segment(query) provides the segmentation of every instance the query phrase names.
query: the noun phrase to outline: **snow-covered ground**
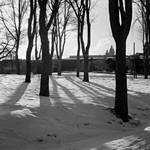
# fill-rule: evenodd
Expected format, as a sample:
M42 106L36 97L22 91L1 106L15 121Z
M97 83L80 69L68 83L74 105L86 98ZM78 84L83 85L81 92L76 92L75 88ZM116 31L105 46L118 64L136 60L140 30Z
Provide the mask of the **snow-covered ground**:
M128 78L128 88L129 112L134 119L128 123L124 123L112 114L109 108L112 108L114 104L115 84L115 79L113 74L102 74L94 73L90 74L90 83L84 83L82 80L75 77L75 73L67 73L58 78L57 74L50 77L50 97L39 97L40 75L32 75L32 81L30 84L24 83L24 75L0 75L0 150L102 150L107 150L114 149L120 150L145 149L150 150L150 132L149 134L150 126L150 80L144 80L142 76L137 79L133 79L130 75Z

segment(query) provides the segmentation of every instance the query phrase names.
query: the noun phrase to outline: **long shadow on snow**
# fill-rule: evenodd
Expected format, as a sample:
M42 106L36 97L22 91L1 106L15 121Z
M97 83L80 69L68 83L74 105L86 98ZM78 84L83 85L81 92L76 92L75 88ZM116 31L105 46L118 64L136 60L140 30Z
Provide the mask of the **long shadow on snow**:
M106 109L104 108L112 107L105 102L110 100L109 99L110 97L111 101L113 99L112 97L104 96L107 98L103 98L99 96L99 92L93 93L97 91L93 91L89 94L92 95L94 94L94 96L99 99L96 99L92 96L91 96L90 100L92 101L85 103L81 100L86 97L78 97L73 93L71 91L67 86L63 86L62 84L58 83L55 77L50 77L50 79L52 82L52 91L50 91L50 96L48 97L40 97L40 106L41 107L37 108L37 113L35 114L39 117L43 118L49 124L52 122L50 121L57 123L64 124L64 122L66 122L65 124L73 124L73 122L72 118L78 116L82 117L82 112L89 112L89 110L94 110L95 114L96 114L97 111L95 110L101 111L100 107ZM80 85L74 82L69 78L70 80L68 81L74 84L74 85L79 87L80 91L81 89L83 93L87 94L87 96L88 98L88 94L92 88L90 90L86 89L90 87L83 88L85 87ZM62 91L66 94L68 98L66 99L64 98L66 97L61 97L61 91ZM64 101L66 100L70 101L69 100L70 98L71 102ZM58 91L58 89L59 88L62 90ZM47 118L51 118L50 120ZM82 109L83 107L83 111Z
M51 115L52 119L56 120L60 123L62 123L67 122L65 123L69 125L72 124L76 125L76 119L74 120L73 118L81 118L82 122L88 120L89 116L82 115L85 113L90 113L90 112L92 109L95 115L93 116L97 116L99 119L99 112L100 112L104 109L108 108L108 106L104 104L105 103L99 101L97 104L99 105L94 105L96 104L92 102L86 103L85 103L78 97L73 93L72 93L70 89L67 88L67 86L65 86L57 82L58 81L54 78L56 77L51 77L52 82L53 86L53 91L52 96L56 102L56 107L49 108L52 110ZM62 96L58 94L58 87L60 87L63 92L67 95L67 99L64 98L66 97L60 97ZM58 112L57 113L52 112L54 111ZM58 116L55 114L58 114L59 111L59 115ZM65 101L62 100L65 99Z
M69 98L70 99L75 103L79 103L80 102L78 98L64 86L60 84L56 81L57 85L61 87L61 88Z
M90 84L89 87L86 83L82 83L82 81L78 82L80 81L73 80L71 77L67 77L65 78L73 84L79 87L81 91L87 94L90 94L94 96L105 96L105 95L101 93L94 89L95 88L90 87Z
M14 105L20 100L27 88L29 84L24 82L22 82L21 85L19 85L13 94L13 95L10 96L8 101L3 104L5 105Z
M41 107L37 108L37 112L36 115L41 118L42 118L43 121L46 121L46 124L52 124L50 123L57 124L57 125L60 124L67 126L74 126L74 124L76 121L77 116L80 117L83 115L79 114L75 111L72 111L74 110L69 108L74 108L76 109L79 105L76 103L80 101L66 88L60 84L56 81L55 77L50 77L50 78L52 82L52 86L53 92L52 90L49 97L46 97L40 96L40 106ZM62 100L65 98L60 96L58 92L58 87L61 87L61 90L65 92L72 101L74 101L74 103L67 103ZM80 104L80 107L84 107L82 106L88 107L84 105L83 106L81 102ZM95 106L93 105L92 105L90 106ZM72 119L75 118L74 120ZM46 132L48 132L47 130Z
M62 91L66 94L73 103L73 105L79 103L81 104L80 100L68 89L64 86L60 84L56 81L55 77L51 77L52 85L53 89L52 87L53 90L51 94L50 93L50 98L53 98L55 102L55 104L60 106L64 106L64 104L66 105L65 101L64 103L63 100L61 100L65 98L61 97L62 96L58 94L58 87L60 87ZM66 104L71 104L72 106L72 103L68 103Z
M23 83L25 82L21 83L21 85L19 85L15 91L9 98L9 100L1 105L0 106L0 115L3 115L1 116L8 114L12 111L13 111L17 109L22 109L23 107L19 105L15 105L21 98L26 90L28 86L28 83Z
M89 84L89 86L84 83L83 84L81 80L81 82L73 80L71 77L67 77L65 78L73 84L79 87L79 88L83 93L87 94L87 97L90 93L90 97L89 95L90 98L91 96L93 103L100 104L100 106L103 102L106 106L105 102L106 103L108 103L106 104L110 106L108 107L112 107L113 105L114 97L103 94L102 93L97 91L97 90L102 91L104 91L106 92L105 88L104 90L102 88L103 86L101 88L101 89L94 89L95 87L92 88L92 86L91 88Z
M130 93L128 93L128 99L129 107L133 101L132 107L137 107L139 110L140 108L139 107L145 106L147 108L141 108L141 109L142 110L150 108L150 103L148 99L149 96L150 98L150 94L146 93L147 94L140 92L138 92L128 89L128 92L132 92L136 94L134 95ZM91 83L96 86L102 88L103 88L112 92L114 92L116 91L110 88L108 88L96 83L90 82ZM138 103L139 105L140 106L137 105ZM147 101L144 101L145 100Z
M54 77L50 76L50 80L52 81L52 91L50 91L50 96L48 97L40 96L40 108L39 106L40 111L44 113L45 111L46 113L45 109L47 109L49 111L53 109L57 106L61 106L61 107L63 106L59 100L60 98L61 100L61 98L58 92L58 86L56 80L55 81Z
M96 83L90 81L91 84L95 86L99 89L102 90L100 89L104 89L110 92L111 90L111 92L115 92L115 90L111 88L106 87Z
M51 76L50 78L52 82L52 88L53 90L51 94L50 94L52 98L60 98L60 96L58 92L58 86L56 81L54 77Z
M150 103L148 99L149 96L150 98L150 94L148 93L137 92L132 90L128 89L128 92L131 92L136 93L134 95L130 93L128 93L128 100L130 104L130 100L135 103L134 104L133 106L137 106L138 103L142 106L143 103L146 107L146 104L148 108L149 106L150 108L149 104L150 106ZM114 92L116 91L110 88L105 87L99 84L93 82L89 82L96 86L102 88L103 88L112 92ZM146 102L142 101L145 100L146 100Z

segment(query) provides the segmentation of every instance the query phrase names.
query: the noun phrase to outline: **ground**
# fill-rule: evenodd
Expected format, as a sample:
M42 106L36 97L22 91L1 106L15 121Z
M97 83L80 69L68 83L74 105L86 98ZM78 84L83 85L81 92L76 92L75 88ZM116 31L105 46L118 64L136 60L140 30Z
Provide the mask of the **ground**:
M60 77L54 74L50 79L50 97L39 97L40 75L32 75L32 82L28 84L24 82L24 75L0 75L0 146L0 150L113 150L127 150L150 149L150 132L149 134L150 126L150 103L149 99L150 95L150 80L146 80L141 76L134 80L132 76L128 76L128 90L129 112L132 118L128 123L124 123L118 118L116 118L110 110L114 106L115 84L115 78L113 74L90 73L90 83L82 82L82 78L77 78L74 73L65 73Z

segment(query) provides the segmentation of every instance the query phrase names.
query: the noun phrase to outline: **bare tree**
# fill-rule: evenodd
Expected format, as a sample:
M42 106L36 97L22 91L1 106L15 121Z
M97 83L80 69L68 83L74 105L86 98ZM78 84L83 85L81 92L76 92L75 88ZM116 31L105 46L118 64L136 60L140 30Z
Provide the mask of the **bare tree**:
M134 20L134 25L137 22L141 25L143 34L143 49L144 53L143 51L144 61L144 75L145 79L148 79L148 65L149 61L148 58L150 46L150 2L147 0L137 0L139 1L135 1L133 2L137 5L138 9L138 15L135 21Z
M28 21L28 45L26 53L26 75L25 82L31 82L31 55L33 44L34 37L36 32L36 13L37 3L36 5L37 1L35 0L30 0L30 13Z
M143 17L145 20L145 41L143 49L144 49L144 75L145 79L148 79L148 73L149 75L148 69L148 65L149 61L148 59L150 47L150 1L148 0L139 0L141 1L142 9Z
M48 21L47 10L48 4L48 0L38 0L39 6L40 6L39 23L39 28L40 26L39 32L41 40L42 56L42 72L41 76L40 91L40 95L43 96L49 96L49 62L49 45L48 32L55 18L58 11L59 5L59 0L54 0L52 6L52 11L49 19Z
M110 23L112 31L112 34L116 43L116 84L115 103L115 111L116 115L123 119L123 121L128 121L128 109L127 86L126 67L126 40L128 36L130 29L132 17L132 1L130 0L109 0L109 7Z
M78 1L68 0L68 1L72 7L76 16L77 20L77 41L78 45L77 56L77 76L79 76L79 72L80 56L80 48L81 46L84 60L84 74L83 81L88 82L89 82L89 72L88 67L89 51L91 43L91 25L90 16L91 4L91 0L84 0ZM84 30L86 29L86 33L84 36L84 32L85 34ZM87 37L85 41L85 36L86 34L86 38ZM86 28L85 27L86 24Z
M2 39L2 42L0 44L0 60L1 60L8 57L10 55L12 54L10 53L13 53L15 48L15 44L13 40L12 41L11 37L8 36L7 33L3 36L4 35L1 35Z
M80 40L81 34L81 20L82 12L81 1L68 0L67 2L70 4L73 10L77 20L77 63L76 67L77 65L76 70L77 68L76 72L77 70L76 76L79 77L80 75L80 54L81 44Z
M52 29L51 34L51 43L50 56L50 70L49 74L52 75L53 70L52 66L53 68L53 56L55 48L55 42L57 33L56 22L56 17L55 17Z
M0 45L0 60L1 60L8 57L10 54L11 56L11 54L15 48L15 44L12 38L10 37L8 32L2 27L4 26L0 24L0 35L1 39L0 37L1 42ZM5 2L1 2L0 5L0 11L2 11L3 7L6 6L7 6L11 4Z
M16 47L16 52L15 50L16 54L15 53L16 64L17 74L20 74L20 68L18 54L19 48L21 37L22 29L22 25L26 10L27 10L27 5L26 0L18 0L16 1L12 0L8 0L9 5L7 5L5 9L1 10L0 13L1 17L0 15L1 20L3 23L3 25L11 37L14 39ZM9 12L7 11L8 9L10 10Z
M70 5L67 4L65 0L60 7L60 11L59 12L56 16L56 23L55 21L56 25L55 23L56 28L56 32L55 41L56 51L58 62L58 75L62 76L61 75L61 71L62 57L63 55L66 42L66 31L68 23L70 16Z
M81 18L81 43L82 51L84 59L84 74L83 81L85 82L89 82L89 72L88 67L89 51L91 43L91 27L90 16L91 0L82 0L81 3L82 8L83 12ZM84 27L86 21L87 29L86 27L87 33L87 41L85 46L84 35Z

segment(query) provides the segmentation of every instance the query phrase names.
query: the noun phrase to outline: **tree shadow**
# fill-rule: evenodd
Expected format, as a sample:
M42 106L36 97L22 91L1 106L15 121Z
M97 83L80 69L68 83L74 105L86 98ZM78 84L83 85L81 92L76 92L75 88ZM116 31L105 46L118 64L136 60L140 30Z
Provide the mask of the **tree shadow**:
M29 84L29 83L22 82L21 85L19 85L13 94L14 95L9 96L9 100L3 104L7 105L13 105L17 103L21 98L25 92Z
M82 92L93 95L94 96L99 96L97 95L102 96L104 96L104 94L102 94L93 88L89 86L85 83L82 83L82 81L78 82L80 81L73 80L71 77L67 77L65 78L73 84L79 87Z
M59 98L60 96L58 93L58 86L56 80L55 81L54 77L50 76L50 77L52 84L52 91L50 95L50 96L56 98L54 97Z
M94 104L97 104L102 105L104 103L106 106L106 103L110 105L112 106L110 107L112 107L114 99L113 94L114 96L114 91L113 93L108 90L104 89L101 87L102 88L97 88L90 83L88 83L86 84L81 81L82 82L74 80L70 77L66 77L67 80L70 81L70 82L78 87L79 87L79 88L83 93L87 94L87 96L91 97L91 99ZM111 95L109 95L110 93Z
M22 82L21 85L18 86L14 93L10 96L9 95L8 101L7 101L0 105L0 114L1 116L9 114L14 111L19 110L25 109L24 108L24 107L18 104L17 106L16 104L21 98L26 90L28 86L28 83Z
M51 106L51 108L55 106L62 106L61 102L60 98L61 100L61 97L58 92L58 86L56 80L55 81L54 77L50 76L50 78L52 85L52 89L51 87L52 91L50 91L50 96L48 97L43 96L39 96L40 100L40 108L38 109L45 111L42 109L46 109L44 108L49 109Z
M106 87L96 83L92 82L89 82L97 88L98 88L102 89L100 88L107 90L108 91L115 92L115 90L111 88Z
M75 103L73 104L78 103L82 103L80 102L79 101L79 100L73 93L68 90L70 89L68 89L64 86L60 84L56 81L57 86L61 87L61 88L69 98L70 99Z

